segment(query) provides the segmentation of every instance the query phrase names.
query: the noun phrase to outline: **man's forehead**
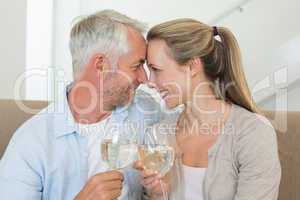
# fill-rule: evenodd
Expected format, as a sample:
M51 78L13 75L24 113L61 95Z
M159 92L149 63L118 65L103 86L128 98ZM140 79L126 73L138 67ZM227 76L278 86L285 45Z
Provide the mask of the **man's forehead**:
M145 45L146 43L146 41L142 33L139 31L131 27L128 27L127 30L127 39L130 40L139 40L139 41L144 43Z

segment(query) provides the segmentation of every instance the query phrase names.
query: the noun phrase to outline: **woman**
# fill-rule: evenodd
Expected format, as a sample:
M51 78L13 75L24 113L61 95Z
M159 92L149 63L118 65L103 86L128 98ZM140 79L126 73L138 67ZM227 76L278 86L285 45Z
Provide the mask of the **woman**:
M182 190L183 196L178 198L178 194L168 198L172 198L191 200L215 200L220 199L225 200L256 199L273 200L277 199L281 173L277 145L276 134L273 128L259 112L253 101L244 75L239 48L236 40L232 33L226 28L220 27L212 27L192 19L177 19L157 25L150 30L147 36L148 44L147 60L150 71L150 82L154 83L161 94L168 108L174 108L181 104L185 105L184 111L180 114L175 131L176 142L181 154L180 166L182 187L176 187ZM173 176L166 178L152 171L145 170L139 161L134 167L142 171L142 182L150 199L162 199L161 185L171 185ZM171 189L170 194L175 193Z

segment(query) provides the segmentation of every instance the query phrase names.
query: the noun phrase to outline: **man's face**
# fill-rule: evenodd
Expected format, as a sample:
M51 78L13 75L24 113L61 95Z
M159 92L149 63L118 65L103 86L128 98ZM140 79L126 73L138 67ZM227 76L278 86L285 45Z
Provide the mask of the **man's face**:
M124 106L130 104L134 96L136 88L147 79L145 71L143 67L145 61L146 53L146 44L145 40L141 34L134 30L129 28L128 31L128 39L129 49L128 53L124 54L119 58L117 71L111 74L104 79L106 87L104 95L107 97L110 96L110 100L113 107L118 106Z

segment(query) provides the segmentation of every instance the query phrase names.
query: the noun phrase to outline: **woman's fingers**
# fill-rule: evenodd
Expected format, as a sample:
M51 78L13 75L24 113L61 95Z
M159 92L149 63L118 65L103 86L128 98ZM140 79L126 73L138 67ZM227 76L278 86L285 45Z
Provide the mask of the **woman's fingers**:
M141 174L143 178L151 177L154 176L158 175L158 172L152 170L144 169Z
M148 177L153 175L157 175L158 173L158 172L151 170L146 169L144 165L141 161L137 161L133 163L133 168L135 168L137 170L141 171L141 174L143 178Z
M157 186L158 185L160 180L162 176L157 172L152 170L144 170L141 175L142 177L142 179L141 184L148 189L152 189L152 188Z
M169 191L167 185L168 184L161 179L155 179L154 181L147 185L144 185L144 187L148 190L153 192L159 195L163 194L162 193L162 191Z
M133 163L133 168L137 170L141 171L145 170L145 168L142 162L141 161L137 161Z
M157 175L151 175L153 176L149 176L147 177L142 179L143 185L148 185L157 180L159 180L159 176Z
M136 161L133 165L134 168L140 171L141 179L141 183L146 189L151 190L160 190L159 188L161 187L160 182L163 176L156 171L146 169L142 162L140 161Z

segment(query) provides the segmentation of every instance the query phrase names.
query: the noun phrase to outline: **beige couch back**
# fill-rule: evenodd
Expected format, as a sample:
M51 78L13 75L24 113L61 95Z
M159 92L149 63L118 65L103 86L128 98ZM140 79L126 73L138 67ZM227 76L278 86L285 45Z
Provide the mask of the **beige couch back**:
M300 169L299 171L300 163L300 112L266 112L266 115L271 121L276 130L277 134L278 141L279 153L282 169L282 176L279 194L279 200L300 200Z
M48 105L48 103L47 102L39 101L24 101L4 100L0 100L0 159L12 135L17 128L28 119L40 110ZM22 111L17 104L23 105L27 108L30 108L31 111L35 110L35 112L34 113L30 113Z
M282 168L282 178L279 195L279 200L300 200L300 169L299 171L300 163L300 112L276 112L276 115L272 112L266 112L266 114L277 130L279 150ZM13 100L0 100L0 159L12 135L17 128L18 127L33 115L33 113L27 113L21 110ZM34 101L17 101L17 103L22 103L32 109L36 109L35 113L47 106L48 102Z

